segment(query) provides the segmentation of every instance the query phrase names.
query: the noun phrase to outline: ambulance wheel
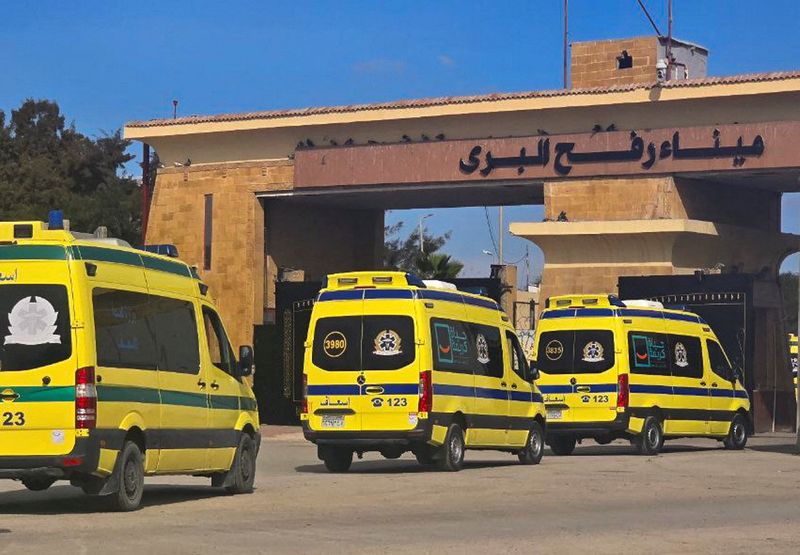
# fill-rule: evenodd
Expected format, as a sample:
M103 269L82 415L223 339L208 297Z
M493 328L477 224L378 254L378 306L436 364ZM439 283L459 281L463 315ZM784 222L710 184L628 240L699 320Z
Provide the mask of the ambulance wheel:
M437 461L440 470L453 472L461 470L463 466L465 446L464 435L461 427L458 423L454 423L449 426L443 447L443 457Z
M741 414L737 414L732 421L728 435L723 441L724 447L729 450L743 450L748 440L747 429L747 424L745 419Z
M577 440L575 436L565 435L553 435L549 440L549 445L553 454L560 456L564 456L572 454L576 446Z
M126 441L119 455L116 471L118 474L119 490L110 496L112 508L118 511L124 512L133 511L139 508L143 494L144 482L144 460L143 455L138 445L132 441Z
M30 491L42 491L46 490L54 484L56 480L55 478L41 477L34 477L32 478L25 478L21 480L22 484Z
M541 461L544 449L544 439L542 427L538 422L534 422L529 433L527 441L524 449L518 453L518 458L522 464L531 465L536 465Z
M656 455L660 452L664 442L664 438L661 423L655 416L648 416L645 420L641 433L631 441L639 454L644 455Z
M349 471L353 458L353 451L348 449L336 448L329 451L323 460L325 466L330 472L337 473L343 473Z
M229 494L239 494L252 493L255 479L256 461L257 454L255 444L251 436L246 433L242 433L239 444L237 448L231 468L229 471L232 475L230 476L231 480L225 489Z

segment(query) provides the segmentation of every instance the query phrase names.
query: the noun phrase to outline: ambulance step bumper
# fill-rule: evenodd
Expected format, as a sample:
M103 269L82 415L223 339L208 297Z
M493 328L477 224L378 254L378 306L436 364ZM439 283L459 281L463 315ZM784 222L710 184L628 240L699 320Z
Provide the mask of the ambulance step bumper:
M627 430L629 426L629 415L626 413L618 413L615 420L591 422L569 422L547 421L546 430L548 436L557 435L573 435L581 437L591 437L611 432L623 432Z
M16 480L32 478L49 478L60 479L66 477L65 471L61 468L51 467L42 467L38 468L0 469L0 479L14 479Z
M307 422L302 422L304 438L318 445L334 445L360 447L407 446L416 443L427 442L430 437L429 426L421 422L413 430L403 431L319 431L310 429Z

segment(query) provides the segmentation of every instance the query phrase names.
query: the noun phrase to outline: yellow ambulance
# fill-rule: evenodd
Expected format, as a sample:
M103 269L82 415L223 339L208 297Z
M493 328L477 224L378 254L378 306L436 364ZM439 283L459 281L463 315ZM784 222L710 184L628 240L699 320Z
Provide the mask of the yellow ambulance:
M317 445L319 457L331 472L348 471L354 455L375 450L391 460L411 450L422 465L438 465L442 470L457 471L463 466L465 449L492 449L516 454L523 464L538 464L544 449L544 408L530 368L511 323L493 299L458 291L452 284L426 282L403 272L382 271L330 274L313 307L304 360L304 403L301 416L305 437Z
M738 370L732 367L713 331L703 319L690 312L666 309L659 303L648 301L621 301L611 295L569 295L549 298L536 330L533 364L540 373L538 382L547 410L547 442L556 455L569 455L578 441L590 437L602 445L619 438L628 438L641 454L658 454L665 439L681 437L710 437L722 440L727 449L743 449L752 428L749 399Z
M145 474L190 474L210 477L212 484L236 493L252 491L256 457L260 441L258 416L254 394L244 377L252 373L252 349L242 346L237 361L213 302L193 269L176 259L131 248L126 242L60 230L57 216L51 225L40 222L0 222L0 478L20 480L29 490L43 490L62 478L88 493L107 496L116 510L134 510L141 502Z

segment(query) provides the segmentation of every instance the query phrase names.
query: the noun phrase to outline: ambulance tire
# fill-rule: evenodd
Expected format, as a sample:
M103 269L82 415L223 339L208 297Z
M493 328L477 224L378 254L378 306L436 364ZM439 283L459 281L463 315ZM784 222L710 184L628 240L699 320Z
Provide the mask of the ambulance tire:
M119 473L118 480L119 486L118 490L108 497L113 509L120 512L127 512L137 510L141 502L144 486L144 458L141 450L135 442L129 440L125 442L119 455L117 467L115 471Z
M455 472L463 469L465 447L464 434L461 427L458 423L452 423L448 429L442 449L442 457L437 460L439 469L444 471Z
M539 422L534 422L529 433L525 448L518 453L518 457L521 463L527 465L538 465L542 458L544 450L544 436L542 428Z
M576 446L577 440L575 436L567 435L556 435L551 436L548 443L553 454L560 456L566 456L572 454Z
M747 423L742 414L737 414L732 421L729 432L723 442L725 449L732 450L743 450L748 440L747 431Z
M41 477L36 477L34 478L23 478L21 481L24 486L31 491L42 491L46 490L54 484L56 480L55 478Z
M239 444L235 453L233 462L230 471L231 475L229 484L225 488L228 493L233 494L245 494L253 492L254 486L257 453L255 443L250 435L246 433L242 433Z
M351 466L353 458L353 451L345 448L335 448L328 452L323 460L324 464L328 471L335 473L343 473L348 471Z
M631 442L634 446L640 455L647 455L651 456L656 455L661 451L664 441L663 429L660 420L654 416L648 416L644 422L641 433L634 438Z

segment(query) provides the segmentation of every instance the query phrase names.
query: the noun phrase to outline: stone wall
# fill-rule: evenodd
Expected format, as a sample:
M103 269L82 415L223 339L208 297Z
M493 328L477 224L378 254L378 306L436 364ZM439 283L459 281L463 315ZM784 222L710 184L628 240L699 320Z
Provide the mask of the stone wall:
M203 280L210 288L210 293L217 303L234 347L252 343L253 326L262 323L264 298L264 212L260 202L255 195L256 191L289 189L293 181L293 166L288 162L235 163L178 168L162 168L159 172L152 202L147 233L147 243L171 243L176 245L181 259L197 267ZM213 195L213 229L211 266L210 270L203 270L204 200L207 194Z
M625 39L604 40L574 43L571 46L571 69L570 84L571 88L586 88L638 83L652 83L656 78L656 66L659 42L656 36ZM633 66L626 69L618 69L618 58L624 49L633 59Z

